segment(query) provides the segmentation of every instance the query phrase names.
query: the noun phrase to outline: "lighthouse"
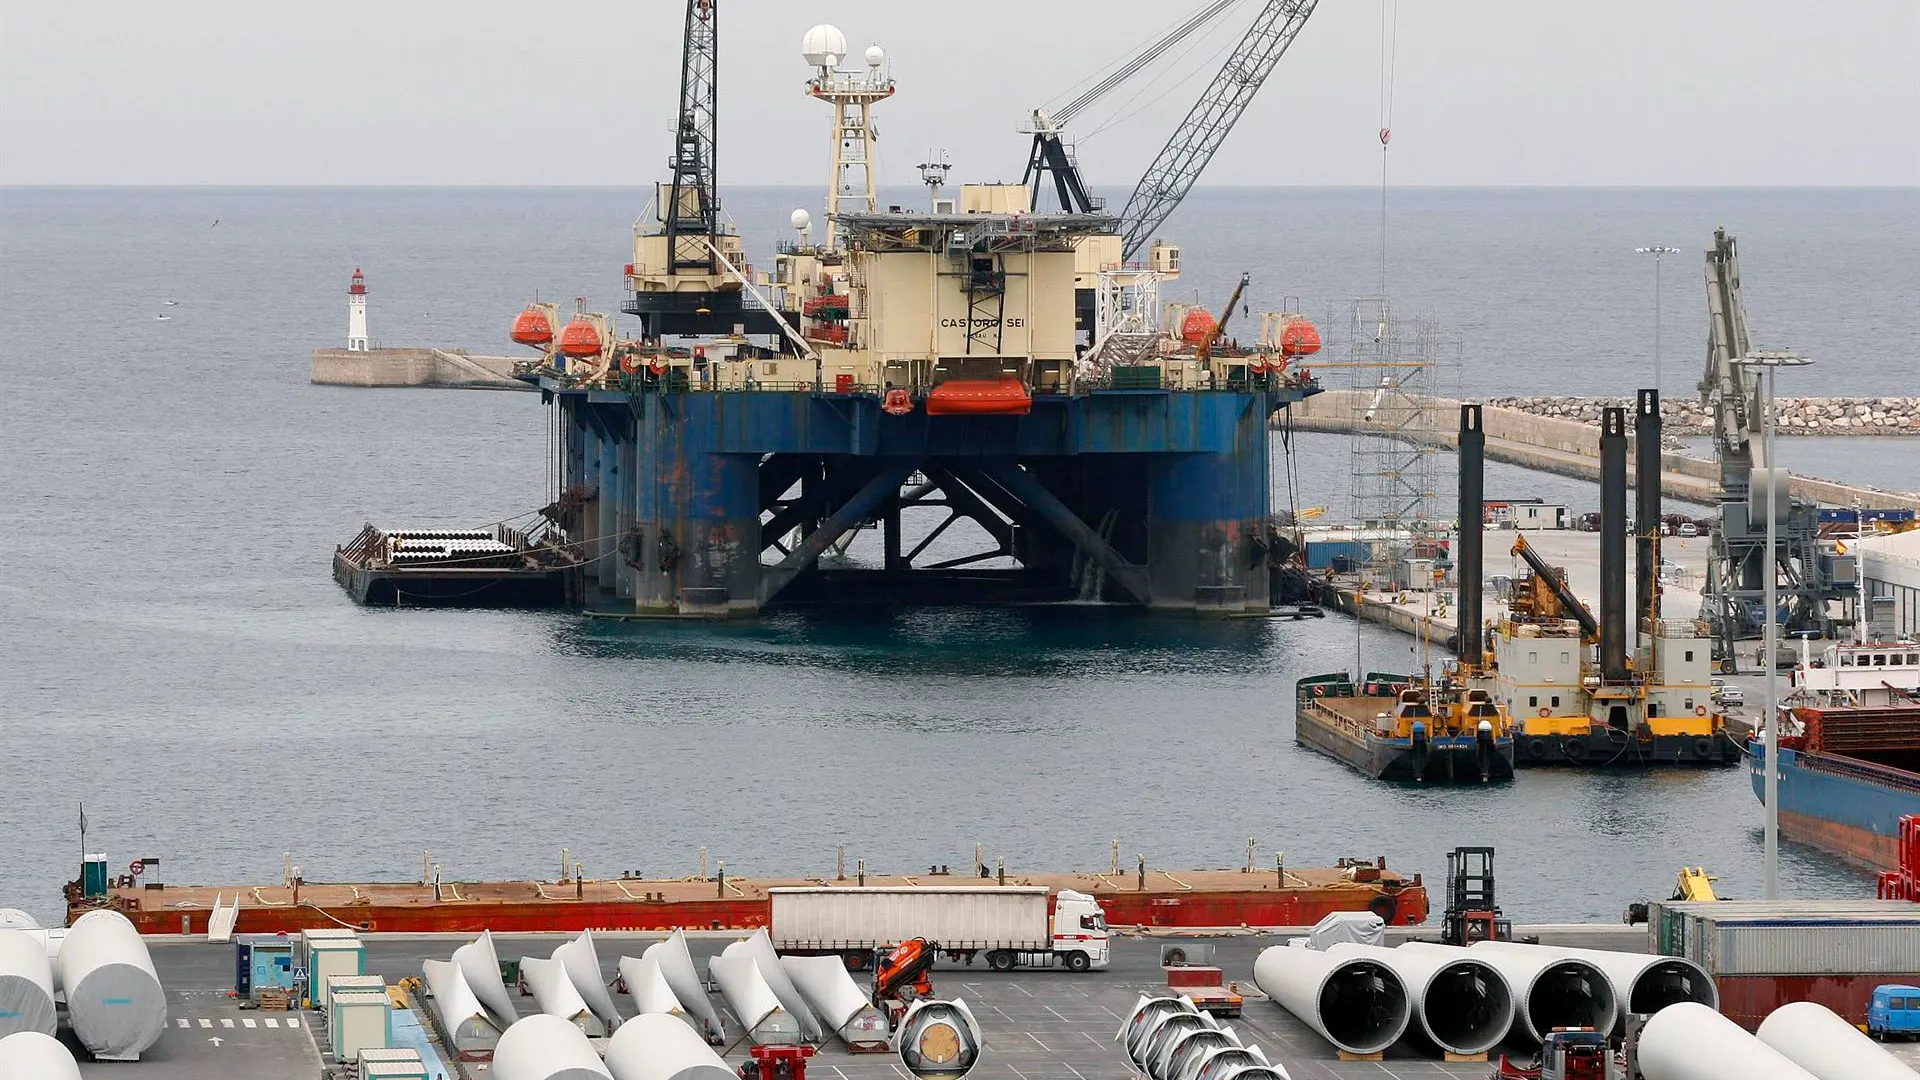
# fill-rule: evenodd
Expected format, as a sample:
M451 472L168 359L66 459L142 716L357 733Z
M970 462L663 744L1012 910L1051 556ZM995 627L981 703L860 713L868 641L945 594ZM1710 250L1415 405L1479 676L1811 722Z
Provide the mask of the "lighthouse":
M349 289L349 321L347 351L365 352L369 350L366 315L367 291L361 270L356 266Z

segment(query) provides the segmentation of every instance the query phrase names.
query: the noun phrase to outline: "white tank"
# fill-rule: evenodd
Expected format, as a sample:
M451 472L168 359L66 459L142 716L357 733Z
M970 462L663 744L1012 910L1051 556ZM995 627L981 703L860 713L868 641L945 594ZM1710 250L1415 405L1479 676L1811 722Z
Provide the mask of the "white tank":
M0 928L15 929L39 929L41 924L29 913L19 908L0 908Z
M70 1050L56 1038L38 1031L19 1031L0 1038L0 1077L36 1080L81 1080L79 1068Z
M660 1013L646 1013L623 1023L608 1043L605 1062L615 1080L737 1080L736 1076L720 1057L692 1028L677 1017Z
M23 1031L35 1031L51 1036L57 1032L57 1018L54 1001L54 978L52 965L41 942L29 934L18 930L0 928L0 1037Z
M492 1080L612 1080L612 1076L586 1036L576 1025L556 1016L537 1014L518 1020L502 1035L494 1052L491 1074Z
M1812 1075L1711 1008L1691 1001L1668 1006L1652 1016L1643 1028L1638 1043L1638 1066L1647 1080L1816 1080Z
M129 920L118 912L104 909L87 912L71 926L61 949L57 966L58 983L67 999L71 1027L83 1046L99 1058L110 1060L134 1060L157 1040L166 1026L166 1000L144 940Z
M838 28L829 24L820 24L809 29L802 37L802 54L810 67L832 67L847 55L847 38Z
M1811 1002L1795 1002L1778 1007L1761 1024L1756 1035L1760 1041L1820 1080L1913 1080L1920 1075L1825 1006Z

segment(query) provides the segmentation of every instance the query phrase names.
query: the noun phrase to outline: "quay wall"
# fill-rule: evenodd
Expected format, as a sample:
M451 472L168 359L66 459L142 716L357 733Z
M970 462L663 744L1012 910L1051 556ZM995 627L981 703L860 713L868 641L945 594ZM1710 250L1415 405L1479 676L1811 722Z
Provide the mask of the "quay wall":
M1532 414L1510 407L1488 404L1483 411L1487 458L1591 481L1599 480L1597 411L1594 421ZM1329 432L1384 431L1364 418L1373 395L1359 390L1331 390L1292 405L1288 412L1296 429ZM1666 448L1662 454L1664 492L1672 498L1711 506L1717 501L1718 463ZM1856 501L1871 507L1920 509L1920 494L1891 492L1796 475L1792 479L1792 494L1824 505L1849 506ZM1435 399L1432 429L1403 428L1400 434L1450 449L1454 444L1459 400ZM1629 477L1631 482L1636 466L1629 425Z
M318 385L366 387L419 387L477 389L529 390L533 387L510 377L514 358L472 355L433 348L385 348L362 351L319 349L312 353L311 383Z

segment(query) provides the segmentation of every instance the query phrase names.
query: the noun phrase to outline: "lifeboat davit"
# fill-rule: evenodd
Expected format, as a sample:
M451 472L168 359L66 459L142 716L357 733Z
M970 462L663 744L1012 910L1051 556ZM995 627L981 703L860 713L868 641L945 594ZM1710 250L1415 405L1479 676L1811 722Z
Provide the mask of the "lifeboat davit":
M1291 320L1285 324L1281 332L1280 349L1282 355L1289 357L1310 356L1320 351L1322 342L1316 328L1311 322L1303 318Z
M603 345L599 331L592 321L576 318L565 326L559 338L558 353L570 358L590 358L600 355Z
M511 329L511 340L520 345L539 347L543 347L552 343L554 339L553 326L546 313L536 306L530 305L517 316Z
M1214 317L1205 309L1195 308L1188 311L1182 320L1180 334L1182 340L1190 345L1198 346L1214 331L1216 324Z

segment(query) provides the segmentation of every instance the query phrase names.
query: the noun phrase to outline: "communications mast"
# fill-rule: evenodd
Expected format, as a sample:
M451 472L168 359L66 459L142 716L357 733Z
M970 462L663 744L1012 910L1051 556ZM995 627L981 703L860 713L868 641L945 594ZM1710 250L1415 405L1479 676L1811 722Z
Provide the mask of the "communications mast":
M349 290L349 321L347 351L369 352L366 314L367 290L361 269L356 267L351 279Z
M866 70L849 72L837 69L847 50L846 36L836 27L823 24L813 27L803 36L802 55L817 74L808 84L808 94L834 105L830 183L827 196L827 247L837 248L841 240L839 222L841 199L856 203L855 211L878 211L874 149L875 137L870 107L894 94L894 83L886 69L886 54L877 44L865 49Z

